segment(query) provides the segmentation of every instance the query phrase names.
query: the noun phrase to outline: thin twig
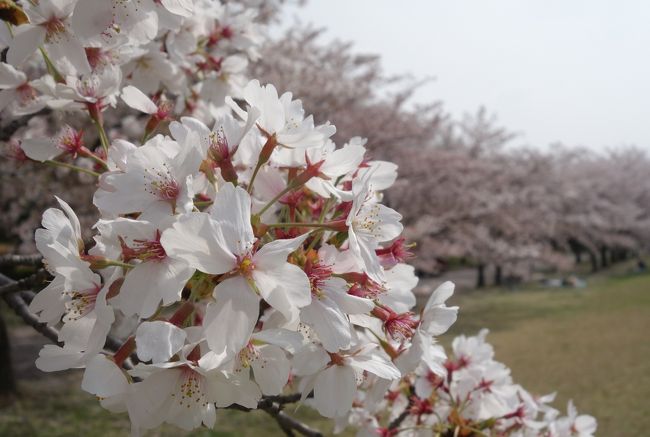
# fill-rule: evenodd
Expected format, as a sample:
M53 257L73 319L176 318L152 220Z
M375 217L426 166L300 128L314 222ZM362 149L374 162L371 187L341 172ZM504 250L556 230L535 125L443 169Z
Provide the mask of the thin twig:
M322 433L300 422L283 412L281 406L277 403L264 400L260 402L259 409L265 411L275 419L280 427L285 433L289 437L295 436L294 430L295 431L306 437L323 437Z
M0 296L16 292L33 288L35 286L41 285L49 275L43 268L34 274L30 276L17 281L12 280L4 285L0 286Z
M3 293L2 297L9 306L23 321L57 345L62 346L58 339L58 331L44 323L41 323L35 315L29 311L29 308L27 304L23 299L20 293ZM3 284L3 288L9 285L18 283L3 275L0 273L0 284Z
M19 289L12 292L3 291L0 295L14 312L27 324L58 346L64 346L59 340L59 334L58 330L39 321L38 317L29 310L29 304L33 299L36 293L30 290L26 290L18 286ZM0 273L0 290L6 290L8 286L14 286L18 285L20 281L15 281ZM108 352L113 352L119 348L121 341L109 336L106 341L105 348ZM137 358L132 356L123 362L123 367L129 369L133 368L133 362L137 362ZM25 279L27 280L37 275L42 272L37 272L37 274Z

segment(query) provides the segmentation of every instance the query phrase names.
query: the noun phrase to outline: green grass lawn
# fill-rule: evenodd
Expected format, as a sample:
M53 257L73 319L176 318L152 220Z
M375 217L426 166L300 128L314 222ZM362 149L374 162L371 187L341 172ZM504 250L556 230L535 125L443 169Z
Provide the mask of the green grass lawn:
M518 291L485 290L468 293L453 298L453 303L462 306L458 322L441 341L447 345L457 333L474 334L483 326L492 330L487 339L495 345L496 358L512 368L515 380L533 392L541 394L557 390L556 406L563 408L571 397L580 411L594 415L599 420L599 436L646 436L650 427L650 341L650 275L627 275L613 270L610 275L591 278L587 289L542 289L529 287ZM120 436L128 434L128 420L125 415L115 415L104 412L93 398L79 389L79 373L71 372L59 377L20 382L21 397L9 406L0 407L0 436ZM250 414L231 411L220 411L216 431L203 430L188 434L169 426L152 432L147 436L259 436L271 437L284 435L271 418L260 412ZM302 408L295 414L328 433L330 428L308 408Z

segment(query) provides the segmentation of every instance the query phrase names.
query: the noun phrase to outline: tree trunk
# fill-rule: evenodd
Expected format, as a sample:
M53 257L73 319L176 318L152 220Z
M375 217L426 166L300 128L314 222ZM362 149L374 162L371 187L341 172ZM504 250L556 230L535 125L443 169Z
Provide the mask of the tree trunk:
M602 246L600 250L601 264L601 265L603 268L608 267L609 263L608 261L608 257L607 248L604 246Z
M480 263L477 267L477 279L476 288L484 288L486 284L485 277L485 265Z
M581 250L576 248L575 250L574 248L575 264L578 265L580 264L582 260L581 258L582 253Z
M589 250L589 256L591 265L591 269L592 273L598 271L598 261L595 253L591 250Z
M6 325L4 319L0 313L0 397L5 397L14 394L16 391L16 385L12 365L9 338Z
M494 279L494 285L497 286L501 286L503 282L502 268L499 264L495 266Z

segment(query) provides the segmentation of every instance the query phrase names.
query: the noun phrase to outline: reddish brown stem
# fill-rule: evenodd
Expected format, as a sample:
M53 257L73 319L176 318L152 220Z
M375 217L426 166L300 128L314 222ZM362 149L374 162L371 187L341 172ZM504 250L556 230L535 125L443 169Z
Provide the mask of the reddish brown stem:
M168 322L173 324L179 327L181 327L194 310L194 305L191 301L187 301L179 308L178 308L168 321Z
M124 362L131 354L135 349L136 345L135 340L135 336L130 336L122 345L113 356L113 359L120 368Z

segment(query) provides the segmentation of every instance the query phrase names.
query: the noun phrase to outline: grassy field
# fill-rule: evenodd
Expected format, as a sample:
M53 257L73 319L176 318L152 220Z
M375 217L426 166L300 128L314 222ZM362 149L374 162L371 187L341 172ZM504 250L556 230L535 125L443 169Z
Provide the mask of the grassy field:
M529 287L518 291L489 290L469 293L453 298L455 303L461 306L459 321L441 341L448 344L453 336L460 333L473 334L483 327L491 329L488 340L495 345L497 359L512 367L515 380L537 394L558 391L556 406L564 407L568 399L573 398L579 410L597 416L600 436L644 436L650 428L650 338L650 274L635 275L614 271L605 276L592 277L586 289L538 289ZM79 391L79 373L71 372L58 377L24 380L20 381L21 397L10 404L0 408L0 436L119 436L128 434L128 418L105 413L92 397ZM284 435L272 420L263 413L248 414L230 411L220 412L216 432L204 430L188 434L192 436L258 436L263 432L266 437ZM305 407L296 413L327 433L329 429ZM176 436L187 435L172 427L164 427L148 436Z

